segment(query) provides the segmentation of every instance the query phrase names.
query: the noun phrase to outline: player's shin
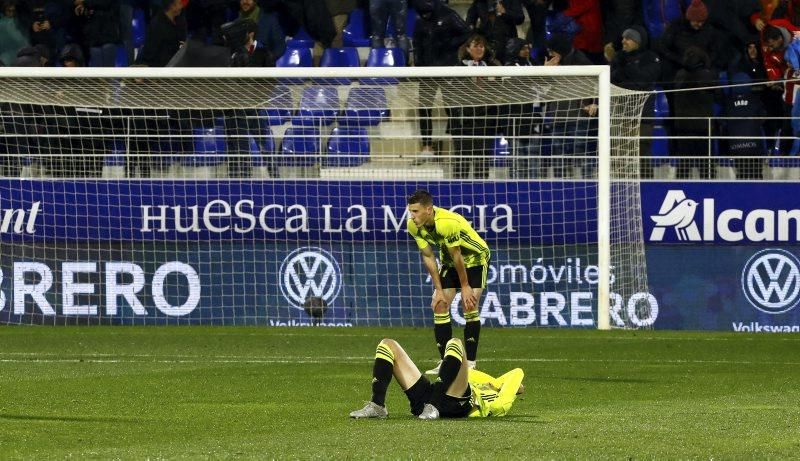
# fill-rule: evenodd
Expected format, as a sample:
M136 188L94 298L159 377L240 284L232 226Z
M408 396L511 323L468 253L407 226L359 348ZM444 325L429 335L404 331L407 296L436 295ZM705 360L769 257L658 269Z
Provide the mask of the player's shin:
M442 313L434 313L434 334L440 356L443 358L445 353L445 347L447 343L452 337L452 330L451 319L449 311Z
M372 396L371 401L381 406L385 406L385 398L387 390L392 378L394 362L394 355L391 349L383 341L377 346L373 369L372 388Z
M477 352L481 326L479 313L477 310L472 312L465 312L464 317L466 322L464 330L464 341L466 352L466 358L470 361L475 361L477 356Z
M459 340L451 340L446 344L446 348L439 374L442 387L446 391L454 381L458 374L464 359L464 352Z

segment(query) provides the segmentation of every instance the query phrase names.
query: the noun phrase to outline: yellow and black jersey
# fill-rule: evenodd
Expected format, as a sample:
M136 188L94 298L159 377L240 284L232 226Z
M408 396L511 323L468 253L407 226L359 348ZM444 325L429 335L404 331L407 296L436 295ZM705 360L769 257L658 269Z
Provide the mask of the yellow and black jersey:
M497 378L476 370L470 370L468 378L471 391L470 400L473 408L467 416L471 417L495 417L507 415L512 406L524 376L523 370L516 368Z
M415 240L420 250L429 246L438 247L440 261L443 266L455 266L448 249L453 247L460 246L463 259L466 267L474 267L488 264L490 257L490 251L488 246L465 218L459 214L439 207L434 207L434 223L432 227L425 226L418 228L410 218L407 222L407 230Z

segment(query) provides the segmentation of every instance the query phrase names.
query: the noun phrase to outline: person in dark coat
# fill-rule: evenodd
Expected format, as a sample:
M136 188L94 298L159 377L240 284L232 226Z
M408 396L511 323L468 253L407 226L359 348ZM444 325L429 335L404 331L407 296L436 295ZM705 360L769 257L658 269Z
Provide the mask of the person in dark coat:
M182 13L184 6L188 4L188 0L168 0L164 9L159 11L152 19L147 32L145 42L141 53L136 64L154 67L164 67L187 40L187 27L185 17Z
M717 71L726 69L732 55L727 36L708 21L709 13L704 3L700 0L693 0L687 9L684 17L669 24L656 45L655 49L663 60L662 69L662 77L665 82L671 82L679 69L683 68L683 59L685 51L690 47L698 47L708 55L710 68Z
M766 146L764 140L763 124L766 113L759 96L752 91L750 86L751 80L748 74L741 72L731 75L731 94L725 99L724 112L725 116L722 126L722 136L737 136L737 139L727 139L727 155L735 157L734 163L737 179L761 179L762 173L763 158L766 153Z
M467 13L466 22L473 31L486 37L489 47L499 61L505 62L505 46L509 39L518 37L517 26L524 22L524 14L519 0L474 0Z
M541 132L542 126L542 105L538 102L526 102L519 104L511 104L500 108L502 126L498 127L498 131L504 134L513 148L513 155L510 173L512 178L519 179L539 178L544 177L546 172L542 171L540 167L541 163L542 145ZM517 38L511 38L506 45L506 66L534 66L530 56L532 47L527 41ZM522 96L534 101L537 97L532 92Z
M546 104L546 118L553 121L546 125L546 134L552 137L551 141L551 149L552 157L548 159L549 164L553 167L556 177L571 177L573 168L583 169L586 164L586 159L570 157L577 156L584 156L596 150L596 142L589 139L597 134L597 99L571 98L566 96ZM544 66L592 65L591 60L580 50L573 48L571 39L564 35L554 35L548 42L548 55L544 62Z
M677 137L685 137L685 139L676 139L676 155L689 158L681 158L677 164L677 179L689 179L694 167L698 168L701 179L708 179L712 177L710 160L709 139L712 134L712 120L715 102L717 95L713 87L718 86L718 75L710 69L710 59L703 49L696 47L690 47L684 52L683 67L675 76L675 92L674 99L673 114L676 119L674 123L674 132Z
M611 83L627 89L651 92L655 90L655 85L661 74L661 63L659 57L647 48L647 34L643 27L635 26L625 30L622 34L622 50L616 54L610 64L611 70ZM653 178L652 164L649 157L652 149L652 142L654 106L654 96L650 95L644 104L640 126L639 154L642 158L640 165L640 174L642 178Z
M492 137L497 134L497 127L492 122L497 119L497 106L493 105L474 104L461 107L453 111L452 117L458 117L458 122L453 129L455 151L455 159L453 167L453 178L458 179L472 178L477 179L489 179L489 166L492 154ZM498 64L491 54L486 38L478 34L473 34L461 48L459 55L461 59L460 65L467 66L493 66ZM479 95L492 91L491 81L479 76L464 83L465 87L462 91Z
M420 17L416 23L413 36L414 62L415 66L453 66L459 64L459 49L469 36L470 32L468 26L458 13L443 4L438 0L414 0L413 5ZM432 138L432 131L433 125L431 119L433 105L436 94L442 86L446 85L447 79L438 78L421 81L419 91L419 120L422 143L420 156L416 162L433 159L434 149ZM449 107L454 105L449 93L443 92L444 106Z
M75 14L83 23L84 40L89 49L89 62L92 67L114 67L116 59L116 45L121 42L120 27L120 16L121 0L75 0Z

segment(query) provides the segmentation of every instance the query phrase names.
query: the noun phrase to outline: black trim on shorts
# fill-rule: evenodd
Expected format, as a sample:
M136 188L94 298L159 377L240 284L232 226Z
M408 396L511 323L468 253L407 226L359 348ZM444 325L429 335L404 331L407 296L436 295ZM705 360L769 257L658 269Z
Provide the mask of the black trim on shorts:
M486 288L486 276L488 272L488 263L480 266L475 266L466 268L468 281L471 288ZM442 288L447 289L452 288L457 289L461 289L461 282L455 267L447 266L442 266L439 272L439 274L442 284Z

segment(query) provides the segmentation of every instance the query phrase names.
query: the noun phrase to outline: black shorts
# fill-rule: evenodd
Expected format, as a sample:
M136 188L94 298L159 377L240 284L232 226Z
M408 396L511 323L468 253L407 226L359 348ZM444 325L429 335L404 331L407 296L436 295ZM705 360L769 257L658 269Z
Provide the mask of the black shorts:
M468 386L462 397L454 397L447 395L442 396L436 406L441 418L460 418L467 417L472 409L471 400L471 387ZM434 384L429 381L423 376L421 379L419 393L413 398L409 396L410 399L411 413L417 416L422 412L424 404L434 399Z
M488 270L488 263L484 265L471 267L466 268L468 281L471 288L485 288ZM461 282L456 269L454 267L446 266L442 266L439 273L442 284L442 288L446 289L450 288L459 289L461 288Z

